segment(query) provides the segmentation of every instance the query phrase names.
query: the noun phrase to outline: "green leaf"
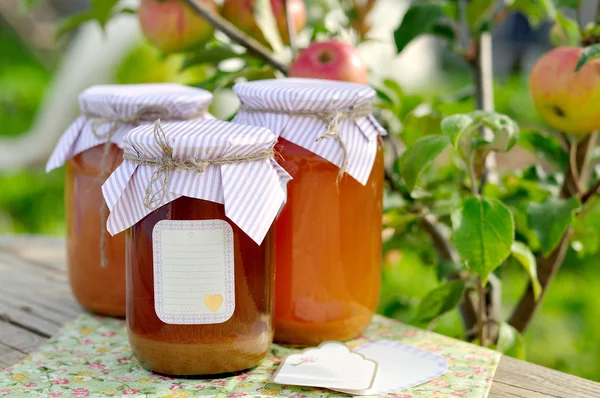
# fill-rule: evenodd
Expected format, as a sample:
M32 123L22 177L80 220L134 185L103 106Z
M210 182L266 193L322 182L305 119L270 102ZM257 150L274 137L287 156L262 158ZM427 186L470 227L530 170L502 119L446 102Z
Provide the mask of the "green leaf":
M441 122L441 117L436 114L426 114L418 116L413 113L405 114L406 110L411 106L417 103L408 104L410 96L407 96L403 102L401 107L400 114L405 115L403 121L403 125L401 129L401 137L406 146L412 146L417 140L426 136L437 135L441 135L441 130L440 126Z
M511 252L513 257L523 266L525 270L528 274L530 278L533 289L535 299L537 300L541 293L541 286L537 276L537 264L536 259L530 248L521 242L515 241L511 246Z
M562 170L567 168L569 161L568 156L563 148L557 138L532 130L522 130L519 135L519 146L529 151L544 160L551 163L555 166Z
M102 28L104 28L106 24L114 14L114 9L118 4L120 0L91 0L91 11L94 16L94 18L98 21Z
M581 32L578 23L574 20L565 16L563 13L559 12L556 15L556 23L550 31L550 39L553 45L557 47L562 46L578 46L581 40Z
M518 139L519 127L516 122L507 116L498 113L477 110L468 114L469 115L459 114L453 115L446 118L442 121L442 130L449 138L463 157L467 158L471 151L476 148L487 148L488 150L503 151L508 151L515 145ZM492 131L493 135L490 139L485 139L481 136L479 127L487 127Z
M462 297L465 285L463 281L459 279L445 283L428 293L421 301L412 320L416 325L427 325L435 319L456 307L459 304Z
M443 119L441 123L441 127L443 134L447 136L456 148L463 132L469 127L473 125L474 119L468 115L460 114L455 114L447 117Z
M472 32L477 33L481 32L482 28L485 24L485 22L491 18L495 3L495 0L472 0L468 2L466 10L466 19L469 26Z
M495 199L478 197L470 197L464 201L462 207L452 215L453 226L455 230L454 237L456 247L466 266L480 276L485 284L490 273L499 266L509 256L514 238L515 227L513 217L509 209L501 202Z
M275 16L274 15L272 5L270 0L255 0L253 10L254 18L262 33L265 39L269 44L275 53L280 53L284 47L282 39L279 32Z
M499 351L509 356L521 359L525 359L525 341L523 336L518 331L508 324L504 322L502 322L499 327L499 331L498 340L496 348Z
M82 24L89 21L94 20L94 16L90 13L80 13L82 14L77 14L72 17L63 20L59 22L56 32L56 37L61 37L68 32L73 30Z
M555 19L557 14L557 10L555 4L555 0L536 0L542 9L550 19Z
M554 2L557 8L565 7L566 8L575 9L579 8L581 4L581 0L554 0Z
M401 175L405 182L408 190L412 192L420 175L437 157L450 143L447 137L439 135L433 135L420 138L412 145L408 147L398 160L398 164Z
M272 68L267 65L260 67L253 67L247 66L235 72L228 72L218 71L210 78L194 86L210 91L215 91L226 88L232 87L237 81L241 79L249 81L268 79L274 78L274 73Z
M527 17L531 25L535 28L539 27L539 25L547 19L556 20L557 10L559 6L560 0L505 0L509 9L518 11ZM572 1L574 0L564 0L564 2Z
M215 65L227 59L240 58L245 56L239 53L228 47L222 46L202 50L185 59L182 65L181 69L183 70L189 68L189 67L207 63L210 63Z
M574 212L579 208L580 204L577 198L564 199L556 198L550 198L541 203L531 203L527 210L529 227L534 230L539 239L543 255L546 256L556 248L562 237L574 220Z
M458 264L450 261L443 261L437 264L436 271L437 280L441 281L445 280L448 276L454 274L458 274L464 270L464 266L462 264Z
M61 22L57 31L57 36L59 37L74 29L83 23L94 20L104 29L109 20L120 13L131 13L132 10L128 8L118 8L120 0L91 0L91 7L89 11L79 14L77 14Z
M518 141L519 131L519 126L514 120L505 115L493 112L487 112L479 117L477 116L477 111L470 113L475 119L479 118L482 124L492 130L494 134L493 140L489 142L489 148L493 150L505 152L513 148Z
M405 47L415 38L423 34L430 34L444 14L444 7L443 3L435 3L413 2L405 14L400 24L394 33L394 38L398 54L402 52Z
M583 52L580 57L576 66L575 71L579 71L588 61L598 58L600 58L600 43L598 43L593 45L585 47Z
M375 89L377 96L378 99L384 103L379 105L385 107L385 109L388 109L393 110L395 105L394 101L389 94L384 91L375 87L372 87Z
M42 0L23 0L23 5L26 11L28 11L40 4L42 3Z
M440 38L442 38L452 42L456 39L456 32L454 26L449 23L441 22L436 22L431 29L431 34Z
M538 0L513 0L508 5L508 9L517 11L526 16L530 24L535 28L539 27L542 22L546 19L546 14L544 10L540 7Z

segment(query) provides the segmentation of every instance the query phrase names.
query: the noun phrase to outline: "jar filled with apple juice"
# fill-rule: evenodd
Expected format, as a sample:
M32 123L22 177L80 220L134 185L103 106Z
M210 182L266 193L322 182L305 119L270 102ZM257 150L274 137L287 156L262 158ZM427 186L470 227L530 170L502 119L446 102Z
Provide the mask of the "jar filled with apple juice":
M102 188L110 213L106 227L112 235L126 230L127 262L127 320L130 343L134 354L145 368L158 373L181 376L208 375L240 371L258 365L267 354L273 337L272 316L275 252L272 225L286 198L285 186L290 177L274 160L275 136L267 129L212 120L140 126L129 133L124 140L124 160Z
M152 124L159 117L165 122L201 118L213 118L206 112L213 96L207 91L176 84L143 84L139 85L108 85L94 86L84 91L79 97L80 115L62 136L48 162L47 172L66 164L65 191L68 272L71 288L77 301L88 310L99 314L120 317L125 317L125 240L123 236L111 237L106 231L107 210L102 197L101 186L109 175L122 161L122 148L124 135L137 125Z
M287 203L276 222L277 270L275 312L275 342L312 345L331 340L347 340L358 336L368 325L378 303L380 291L380 276L383 171L382 128L371 114L371 105L376 93L369 86L323 80L289 78L236 84L234 90L241 102L241 108L233 122L270 128L279 138L276 148L281 155L279 162L293 178L289 185Z

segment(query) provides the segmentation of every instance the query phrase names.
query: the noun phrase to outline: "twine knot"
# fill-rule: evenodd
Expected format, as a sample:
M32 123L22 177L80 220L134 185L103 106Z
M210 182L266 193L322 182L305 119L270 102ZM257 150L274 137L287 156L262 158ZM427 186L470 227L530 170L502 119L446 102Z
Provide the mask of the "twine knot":
M95 137L101 140L107 139L110 140L115 133L121 126L128 125L138 125L144 122L153 122L158 119L171 119L172 113L169 107L155 105L151 105L140 109L131 116L108 116L91 113L85 113L82 115L91 120L91 130ZM102 125L113 124L105 133L99 133L98 130Z
M346 144L340 136L339 122L343 120L353 120L362 117L369 116L372 112L372 108L370 105L353 108L328 111L283 110L272 108L256 108L243 104L239 107L241 111L257 113L267 113L282 114L294 116L309 116L316 117L324 121L327 126L327 132L316 138L316 143L328 139L333 139L338 142L343 154L342 164L337 178L338 183L347 171L349 160L349 156Z
M107 165L111 143L114 135L120 127L128 125L136 126L145 122L153 122L158 119L173 120L184 120L193 119L201 116L206 113L206 109L199 112L186 118L174 118L169 107L158 105L151 105L142 108L130 116L108 116L87 112L81 113L90 121L90 125L92 133L98 140L105 141L104 151L101 162L101 178L104 182L108 174ZM107 208L105 203L101 208L102 228L100 238L100 262L102 267L106 267L108 263L105 248L106 234L107 234L105 222L107 218ZM100 134L99 129L105 125L110 125L106 132Z
M135 153L125 151L123 159L137 164L155 167L145 191L144 206L151 210L156 209L163 201L168 193L168 187L171 174L174 170L179 169L195 172L201 174L205 172L209 166L216 165L222 165L270 159L274 158L275 152L273 148L257 154L244 156L209 159L198 159L190 157L183 159L178 159L173 156L173 149L169 143L159 120L155 122L153 133L155 140L162 152L162 157L158 158L147 157L140 155L138 151Z

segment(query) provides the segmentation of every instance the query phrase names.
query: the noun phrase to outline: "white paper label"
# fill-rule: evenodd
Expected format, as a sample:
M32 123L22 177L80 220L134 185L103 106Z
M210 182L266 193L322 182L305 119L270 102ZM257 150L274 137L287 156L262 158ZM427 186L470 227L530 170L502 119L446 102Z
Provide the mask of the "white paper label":
M347 387L334 389L353 395L383 395L392 392L398 392L404 389L419 385L440 376L448 370L448 362L442 357L390 340L382 340L367 343L353 350L363 355L367 358L377 362L379 366L373 385L368 389L355 389Z
M334 389L338 388L361 389L367 389L372 386L377 369L377 363L351 351L346 345L338 342L327 342L322 344L317 348L308 349L301 353L286 357L271 380L278 384L289 384L299 386L320 387Z
M183 221L164 220L158 222L153 229L154 280L155 302L155 309L158 316L163 322L171 324L206 324L223 323L233 316L235 305L234 270L234 251L233 230L225 220L189 220Z

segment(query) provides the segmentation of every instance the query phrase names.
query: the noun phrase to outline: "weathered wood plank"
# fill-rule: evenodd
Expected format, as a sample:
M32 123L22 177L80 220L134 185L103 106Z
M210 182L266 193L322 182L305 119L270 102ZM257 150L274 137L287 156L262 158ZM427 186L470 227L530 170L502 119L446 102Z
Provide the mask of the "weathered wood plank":
M11 325L19 326L24 330L46 338L57 332L61 325L77 316L82 310L73 298L68 285L65 263L64 240L58 239L26 237L22 238L10 237L0 237L0 292L0 317L9 321ZM0 342L5 343L1 338Z
M36 333L10 323L10 321L0 319L0 371L16 363L37 350L47 341L47 338Z
M12 319L13 323L38 332L44 335L50 335L56 331L56 327L72 319L82 310L72 296L64 272L51 268L45 268L25 260L14 254L9 254L5 252L0 252L0 273L2 277L0 281L0 290L2 294L0 298L0 313Z
M27 353L22 352L16 349L6 345L0 342L0 371L1 371L17 363L25 357L27 356Z
M66 251L65 241L63 238L32 235L2 235L0 238L0 252L15 254L24 259L42 266L46 268L51 267L64 273L66 269L65 259Z
M537 365L508 357L503 357L496 373L490 393L491 397L542 397L589 398L600 397L600 384Z
M34 352L48 340L46 338L5 321L0 321L0 341L5 345L23 353L29 354Z

